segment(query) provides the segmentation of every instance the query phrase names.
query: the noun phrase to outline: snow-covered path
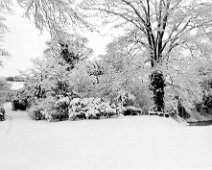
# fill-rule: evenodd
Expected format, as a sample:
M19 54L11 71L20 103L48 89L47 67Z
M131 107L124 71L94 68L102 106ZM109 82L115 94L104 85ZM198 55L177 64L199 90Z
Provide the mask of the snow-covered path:
M49 123L45 121L33 121L29 119L26 112L15 112L11 111L11 107L8 103L5 105L9 120L0 123L0 170L56 170L89 169L181 169L212 169L212 126L202 127L186 127L178 123L171 119L167 119L153 116L128 117L113 119L81 121L68 121Z

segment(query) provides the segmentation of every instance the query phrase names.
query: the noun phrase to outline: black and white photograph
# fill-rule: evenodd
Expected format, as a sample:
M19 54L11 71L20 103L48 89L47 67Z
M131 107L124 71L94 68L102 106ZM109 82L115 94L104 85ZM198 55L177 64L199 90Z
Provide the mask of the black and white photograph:
M0 0L0 170L212 170L212 0Z

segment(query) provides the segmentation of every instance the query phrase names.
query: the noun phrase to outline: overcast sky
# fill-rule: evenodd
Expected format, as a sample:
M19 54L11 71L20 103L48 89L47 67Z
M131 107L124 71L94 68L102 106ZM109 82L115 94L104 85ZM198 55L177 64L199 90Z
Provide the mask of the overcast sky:
M8 26L10 32L6 34L3 44L5 49L11 54L7 59L3 59L3 68L0 68L0 76L13 76L18 74L20 69L23 71L32 66L31 59L37 57L42 57L42 52L45 46L45 41L49 39L48 33L40 33L40 31L35 28L34 23L23 17L24 12L21 8L16 5L18 4L13 4L13 10L14 10L13 14L9 15L5 24ZM101 36L96 33L91 33L89 32L85 34L89 40L89 46L95 51L94 55L96 56L103 53L106 45L111 39L111 38L105 36Z

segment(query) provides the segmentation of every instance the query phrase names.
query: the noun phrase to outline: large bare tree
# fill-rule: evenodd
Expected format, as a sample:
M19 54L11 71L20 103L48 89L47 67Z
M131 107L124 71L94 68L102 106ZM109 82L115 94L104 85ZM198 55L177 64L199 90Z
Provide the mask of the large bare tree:
M185 36L191 33L192 30L196 30L201 28L206 29L212 28L212 1L194 0L196 1L188 0L85 0L82 4L83 8L88 10L96 16L103 18L105 23L111 24L114 28L126 26L128 28L136 30L135 38L135 42L139 43L143 47L149 51L153 66L157 63L169 57L172 50L176 47L186 42Z
M194 0L196 1L188 0L84 0L81 5L84 9L88 10L89 16L100 17L104 24L108 24L114 28L123 27L130 31L130 39L134 42L136 46L139 46L140 50L146 50L149 54L149 61L151 61L151 66L155 67L162 63L169 60L172 51L180 46L189 49L192 54L193 47L190 42L189 37L197 33L201 30L201 32L210 32L212 27L212 2L207 0ZM164 103L163 99L164 95L164 78L162 72L154 71L150 77L151 81L152 89L155 95L154 99L157 111L164 111Z

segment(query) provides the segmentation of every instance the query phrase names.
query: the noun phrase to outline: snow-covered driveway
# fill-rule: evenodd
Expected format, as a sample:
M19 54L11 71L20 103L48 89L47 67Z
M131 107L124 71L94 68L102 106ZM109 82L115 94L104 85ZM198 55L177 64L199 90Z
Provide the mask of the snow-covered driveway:
M85 169L177 169L212 169L212 126L200 127L186 127L178 123L171 119L162 118L153 116L127 117L114 119L96 120L74 121L53 122L49 123L45 121L34 121L29 119L26 112L13 112L9 103L5 104L8 120L0 123L0 170L62 170Z

